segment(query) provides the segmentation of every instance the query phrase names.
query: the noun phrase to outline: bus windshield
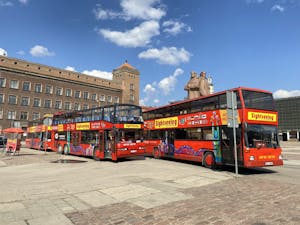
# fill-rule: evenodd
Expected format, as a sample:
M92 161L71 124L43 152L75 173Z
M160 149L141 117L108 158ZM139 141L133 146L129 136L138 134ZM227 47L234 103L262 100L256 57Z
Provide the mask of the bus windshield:
M279 146L278 141L278 133L277 128L276 126L266 125L259 125L247 124L246 129L245 137L246 141L246 146L250 148L259 148L264 147L271 148L275 148Z
M116 117L116 122L131 123L129 122L136 123L142 123L143 121L142 116L142 112L140 107L139 106L131 105L116 105L116 112L115 119Z
M247 108L259 109L266 110L275 110L273 97L271 93L259 92L246 90L242 90L245 106Z

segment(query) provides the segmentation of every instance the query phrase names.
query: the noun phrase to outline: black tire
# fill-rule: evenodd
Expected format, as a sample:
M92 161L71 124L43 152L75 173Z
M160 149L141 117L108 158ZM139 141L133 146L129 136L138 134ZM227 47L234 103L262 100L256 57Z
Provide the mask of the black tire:
M154 147L152 153L153 157L157 159L161 158L160 157L160 152L158 148L156 147Z
M63 154L63 147L60 145L58 145L57 152L59 154Z
M68 155L69 153L69 149L68 145L64 145L63 152L64 155Z
M211 152L205 152L205 153L202 160L202 165L207 168L214 169L215 169L216 166L214 154Z

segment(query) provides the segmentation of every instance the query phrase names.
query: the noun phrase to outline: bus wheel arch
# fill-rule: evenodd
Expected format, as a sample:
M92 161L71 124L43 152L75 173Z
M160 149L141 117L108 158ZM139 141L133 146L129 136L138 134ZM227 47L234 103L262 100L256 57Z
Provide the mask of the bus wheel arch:
M158 147L154 147L152 153L152 154L154 158L159 159L161 156L160 151Z
M65 143L63 150L63 154L68 155L70 151L69 148L70 147L66 144Z
M216 165L214 153L210 151L206 151L203 155L202 161L202 165L207 168L214 169L215 169Z

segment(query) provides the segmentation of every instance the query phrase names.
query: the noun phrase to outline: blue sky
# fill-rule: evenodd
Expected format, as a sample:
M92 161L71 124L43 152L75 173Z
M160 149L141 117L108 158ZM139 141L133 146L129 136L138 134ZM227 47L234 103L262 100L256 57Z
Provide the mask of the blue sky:
M158 0L81 0L73 1L51 0L0 0L0 18L1 22L0 53L5 51L11 57L106 78L111 78L111 71L127 61L140 71L141 88L140 93L142 104L152 106L164 105L170 101L183 99L188 95L183 89L190 77L190 71L206 71L213 79L215 92L239 86L258 88L274 92L275 97L284 97L300 95L300 0Z

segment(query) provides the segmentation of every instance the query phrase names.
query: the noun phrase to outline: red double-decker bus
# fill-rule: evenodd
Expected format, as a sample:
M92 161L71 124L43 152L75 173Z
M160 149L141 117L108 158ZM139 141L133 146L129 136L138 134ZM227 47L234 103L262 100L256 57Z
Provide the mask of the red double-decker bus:
M29 125L27 129L27 135L25 141L26 147L38 150L51 150L51 145L52 141L51 136L51 132L47 130L51 129L51 127L50 127L53 116L52 114L45 114L44 116L38 119L29 122Z
M121 158L137 156L146 154L142 136L143 134L143 123L141 107L129 104L115 104L112 105L64 113L58 113L54 115L51 128L52 143L50 148L55 151L62 154L67 154L87 156L91 156L95 159L109 159L116 161Z
M228 120L226 91L224 91L207 96L178 102L164 106L147 110L142 114L145 121L144 138L147 153L152 154L155 158L166 157L187 160L202 162L202 165L209 168L213 168L217 165L234 165L235 161L234 152L234 142L233 129L227 126ZM237 94L237 104L238 118L236 132L237 160L240 167L261 167L268 166L283 165L283 162L278 137L278 114L274 107L274 102L272 93L263 90L240 87L230 90Z

